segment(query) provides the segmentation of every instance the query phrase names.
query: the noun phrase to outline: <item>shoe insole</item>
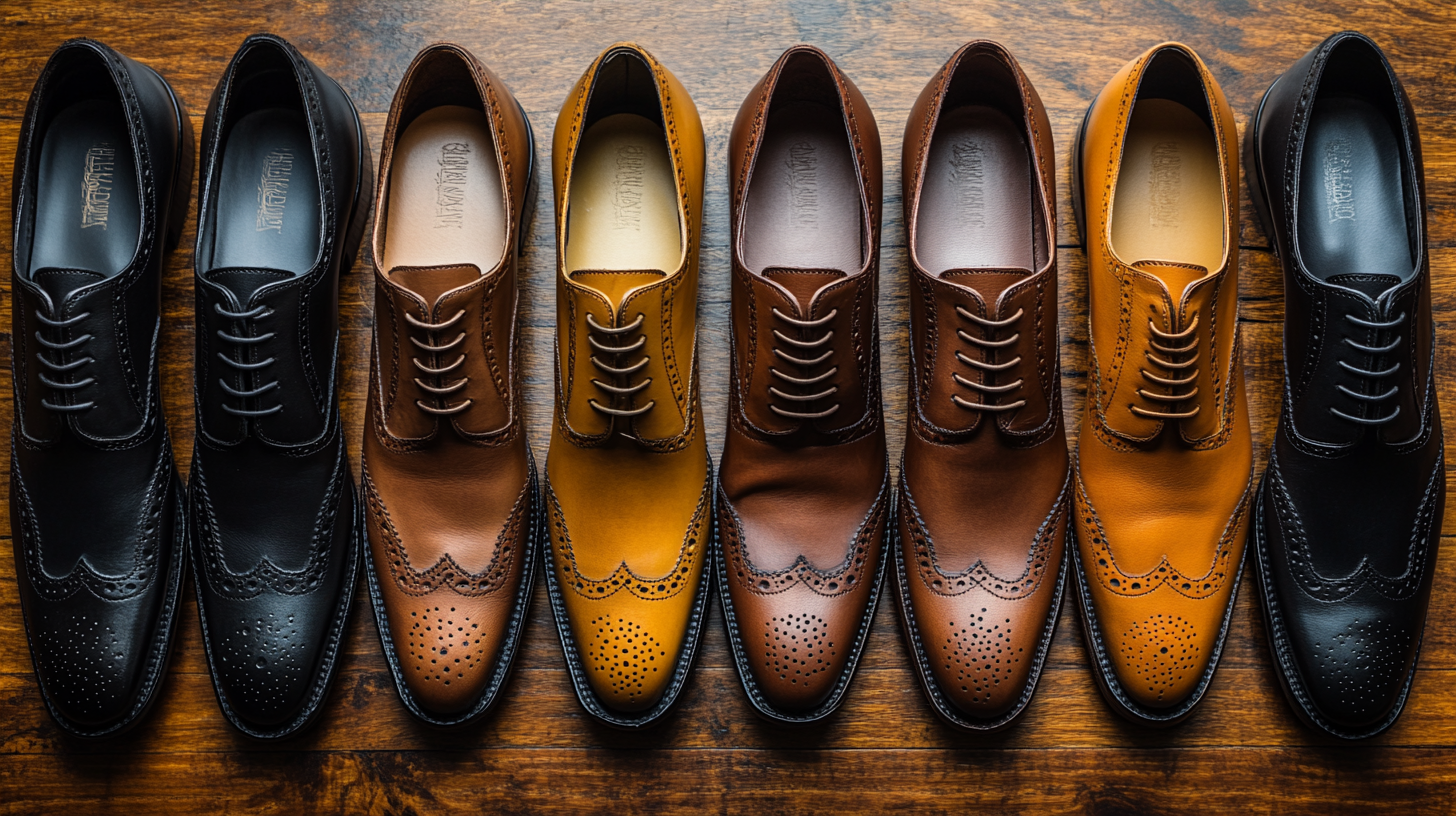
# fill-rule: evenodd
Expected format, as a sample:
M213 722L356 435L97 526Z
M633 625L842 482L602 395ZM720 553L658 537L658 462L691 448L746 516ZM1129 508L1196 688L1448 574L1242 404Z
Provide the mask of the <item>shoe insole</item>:
M396 142L390 168L383 268L439 266L446 264L474 264L483 274L496 268L504 257L508 227L501 175L487 117L482 110L450 105L437 107L424 112L410 124Z
M760 272L769 267L836 269L853 275L863 267L862 198L852 150L841 112L836 107L805 101L782 104L770 114L746 196L741 244L744 261L751 271Z
M663 128L638 114L624 113L607 116L590 126L581 137L571 173L565 255L567 275L583 270L630 270L639 276L627 289L637 288L646 280L661 277L639 275L643 269L672 273L681 265L684 250L676 182ZM579 281L594 288L611 287L606 279L612 276L593 275L591 281Z
M318 258L322 228L320 213L319 179L304 115L301 111L273 108L253 111L241 117L231 128L221 149L221 169L216 196L215 229L212 268L259 267L305 275Z
M1034 203L1031 155L1022 128L1003 112L989 106L967 105L943 112L934 131L924 172L916 221L915 249L923 269L936 276L952 269L993 267L1035 269Z
M1209 270L1219 269L1224 254L1225 218L1217 141L1199 115L1182 104L1166 99L1146 99L1136 102L1128 127L1112 210L1112 246L1117 255L1128 263L1151 259L1197 265Z
M1317 99L1310 120L1301 168L1298 236L1301 258L1311 273L1322 279L1344 274L1395 274L1405 281L1414 273L1406 215L1401 154L1396 132L1377 108L1362 99L1338 98Z
M36 183L35 226L29 265L30 274L47 267L88 270L109 277L120 274L131 261L139 244L141 204L131 142L119 101L93 99L75 103L58 112L43 134Z

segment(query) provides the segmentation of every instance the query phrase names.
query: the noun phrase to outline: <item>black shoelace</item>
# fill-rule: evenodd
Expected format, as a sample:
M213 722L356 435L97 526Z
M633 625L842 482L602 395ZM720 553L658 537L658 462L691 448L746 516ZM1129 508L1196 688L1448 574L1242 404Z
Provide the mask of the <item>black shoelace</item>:
M1398 386L1394 385L1380 392L1381 383L1400 369L1400 362L1395 362L1384 368L1384 356L1398 348L1403 338L1397 334L1385 345L1365 345L1345 337L1343 343L1354 351L1370 357L1372 368L1368 369L1360 367L1344 360L1337 361L1340 366L1360 379L1363 386L1360 390L1352 389L1340 383L1335 384L1340 391L1364 406L1362 413L1375 410L1377 406L1398 393ZM1383 333L1396 329L1404 322L1406 315L1402 313L1390 321L1370 321L1346 313L1345 318L1356 326L1377 332L1373 342L1379 342ZM1372 417L1359 416L1344 412L1333 406L1329 408L1330 413L1344 420L1367 426L1380 426L1393 420L1400 414L1400 406L1396 404L1388 414Z
M61 379L52 379L45 371L39 372L38 379L45 386L55 391L58 399L64 398L66 394L94 383L96 378L88 376L78 380L73 378L74 373L95 359L89 355L66 363L57 362L38 350L35 358L49 372L60 375ZM69 341L48 340L43 330L37 330L34 337L43 348L62 355L78 349L92 338L92 334L85 334ZM57 320L37 311L34 316L42 326L58 334L90 316L88 311L65 319ZM44 408L61 413L73 413L88 410L96 406L94 400L81 403L53 402L43 398L40 403Z
M235 335L220 328L216 333L220 339L237 347L238 357L229 357L220 350L217 356L225 364L247 375L251 375L275 362L274 356L251 364L242 358L248 347L266 342L276 335L272 332L256 335L251 333L254 320L274 314L265 304L243 312L233 312L214 302L214 311L224 318L238 322L247 334ZM227 412L239 417L254 418L272 415L284 409L281 402L268 408L248 408L246 401L255 399L279 386L276 380L249 390L240 390L229 385L226 377L219 377L219 383L225 393L244 402L240 408L223 402L221 407Z

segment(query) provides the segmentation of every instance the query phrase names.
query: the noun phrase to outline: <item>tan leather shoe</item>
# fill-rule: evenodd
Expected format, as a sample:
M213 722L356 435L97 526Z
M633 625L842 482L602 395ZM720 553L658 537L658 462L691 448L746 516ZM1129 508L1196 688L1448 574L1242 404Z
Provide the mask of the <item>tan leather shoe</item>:
M535 472L522 417L517 299L517 264L535 194L532 135L526 116L506 87L466 49L439 43L421 51L402 78L387 122L379 174L373 246L376 288L376 319L362 470L370 545L369 578L378 629L402 699L411 712L429 724L456 725L478 718L490 708L509 672L529 606L541 521Z
M1055 165L1050 123L1038 95L1009 51L984 40L962 47L922 91L906 125L902 178L910 257L911 345L910 407L897 507L899 539L897 573L906 638L928 697L938 714L953 726L981 732L1003 728L1025 709L1035 688L1060 611L1071 487L1061 400L1057 324Z
M1091 365L1077 460L1075 507L1080 599L1095 672L1112 707L1136 722L1170 725L1188 716L1209 685L1224 640L1243 565L1251 483L1252 453L1237 325L1238 148L1236 122L1220 88L1196 54L1179 43L1156 46L1123 68L1095 100L1084 120L1077 150L1074 191L1088 258Z
M706 450L696 368L696 309L705 143L695 106L682 85L645 50L623 42L604 51L573 88L556 122L553 155L558 239L556 409L547 465L546 495L551 543L547 583L577 696L593 716L618 727L641 727L656 721L678 697L695 655L708 594L705 573L712 527L711 465Z
M891 503L880 392L876 309L882 185L880 145L875 120L863 96L824 53L807 45L790 48L748 95L735 120L730 146L733 364L730 419L720 473L719 530L722 537L722 596L729 636L742 682L755 709L772 720L794 723L811 722L832 714L843 698L867 635L883 573L882 541Z

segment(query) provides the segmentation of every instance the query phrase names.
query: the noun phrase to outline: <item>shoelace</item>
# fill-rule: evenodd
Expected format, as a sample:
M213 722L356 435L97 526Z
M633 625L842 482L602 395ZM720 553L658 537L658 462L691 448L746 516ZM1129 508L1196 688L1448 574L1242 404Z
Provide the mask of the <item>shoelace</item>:
M461 350L458 357L447 365L440 365L442 354L458 347L465 341L465 331L460 331L453 340L440 344L439 333L457 324L465 315L465 310L461 309L452 317L440 323L424 322L405 312L405 319L411 326L426 332L427 343L411 335L410 340L419 349L430 355L430 366L422 362L419 357L412 357L413 364L419 371L432 379L432 383L426 383L418 377L413 378L416 385L423 390L435 396L437 404L431 405L422 400L416 400L417 407L430 414L438 416L450 416L465 410L474 403L470 397L452 404L448 402L448 397L462 389L468 384L469 378L463 376L447 385L442 378L464 364L467 351Z
M1400 367L1398 360L1388 368L1372 370L1361 368L1339 359L1338 364L1346 370L1366 380L1372 391L1383 379L1396 373ZM1398 335L1384 346L1368 346L1347 338L1343 342L1356 352L1370 355L1375 366L1383 365L1383 355L1395 350L1401 343L1402 337ZM1328 409L1333 415L1358 424L1372 426L1382 425L1395 419L1400 414L1400 406L1396 404L1389 414L1372 418L1366 418L1345 413L1332 406ZM1398 386L1394 385L1380 394L1365 394L1337 383L1336 387L1346 395L1361 402L1373 405L1388 399L1398 393ZM1400 326L1406 318L1405 312L1391 321L1368 321L1350 314L1345 315L1346 320L1360 327L1381 332L1393 330Z
M648 364L650 357L644 354L640 360L628 366L616 365L622 361L622 356L644 349L647 341L645 335L640 335L635 342L624 345L610 345L598 340L595 334L601 334L604 340L622 341L631 333L641 327L646 318L641 312L631 324L616 328L602 327L589 312L585 318L593 333L587 338L594 349L612 357L612 364L605 363L594 354L590 359L597 369L614 378L615 383L610 383L594 378L590 381L609 395L613 404L628 401L651 384L652 378L648 377L634 385L629 383L631 376L643 370ZM634 408L624 408L603 404L592 398L588 404L599 412L616 417L635 417L646 413L655 406L655 400L650 400L646 405Z
M41 371L37 376L41 383L57 392L56 397L94 383L96 378L88 376L83 379L73 381L67 376L62 380L54 380ZM68 375L95 360L90 355L67 363L58 363L38 351L35 356L40 364L53 373L61 375ZM92 338L92 334L85 334L67 342L59 342L48 339L40 329L34 335L38 343L45 349L60 353L68 352L79 348ZM42 326L59 332L89 317L89 311L61 320L53 319L37 311L34 316ZM73 404L63 403L53 403L43 397L41 404L44 408L61 413L72 413L88 410L96 406L94 401Z
M1016 332L1005 338L997 338L999 330L1011 327L1023 316L1024 310L1020 309L1012 316L999 320L993 320L979 316L957 304L955 313L983 328L987 337L977 337L958 327L956 334L962 341L981 349L983 357L994 350L1011 346L1019 340L1020 334ZM1019 377L1013 382L1003 385L988 385L970 380L957 373L952 373L953 378L959 385L979 392L975 401L967 400L954 393L950 396L954 403L968 410L981 410L999 413L1016 409L1026 405L1025 398L1006 403L987 402L988 397L995 398L1015 391L1023 385L1025 379ZM956 349L955 358L962 363L985 372L996 373L1012 370L1022 362L1020 355L1006 362L993 364L981 359L975 359Z
M771 351L778 359L799 367L798 371L806 376L799 377L789 376L771 365L769 373L798 393L790 393L771 385L768 389L771 395L799 406L831 397L840 390L836 384L808 393L837 374L839 366L835 365L816 375L810 375L809 370L826 362L834 355L832 347L812 359L792 355L775 346ZM771 332L775 339L801 353L810 353L830 343L835 334L831 328L815 339L806 341L792 338L775 328ZM772 314L793 328L801 331L823 327L837 317L837 309L833 309L825 316L812 321L791 317L773 306ZM831 416L839 410L840 404L836 402L828 408L819 412L798 411L782 408L770 402L768 408L779 415L790 419L811 420Z
M255 363L244 362L241 357L247 347L263 343L273 338L276 333L234 335L220 328L216 333L221 340L238 346L238 358L229 357L220 350L217 355L222 362L241 372L249 373L261 370L276 361L272 356ZM214 311L225 319L242 322L244 332L250 329L249 322L272 314L273 310L265 305L260 305L248 311L234 312L224 308L221 304L214 303ZM219 377L219 384L226 394L243 401L254 399L278 387L276 380L250 390L235 389L228 383L226 377ZM271 407L254 409L222 403L223 410L235 416L254 418L272 415L282 410L283 406L281 402Z
M1199 321L1195 311L1191 324L1181 332L1165 332L1157 328L1149 317L1148 326L1152 336L1149 341L1150 349L1144 351L1145 358L1167 376L1158 376L1143 368L1140 373L1148 382L1171 389L1176 389L1193 384L1200 374L1196 367L1186 376L1179 376L1197 364L1200 357L1199 340L1195 334ZM1178 411L1178 404L1196 398L1200 389L1194 384L1189 391L1165 394L1154 393L1140 387L1137 392L1143 399L1166 404L1166 410L1147 410L1135 405L1130 406L1130 410L1138 416L1159 420L1191 418L1199 413L1201 405L1194 405L1190 410ZM1186 345L1178 346L1163 345L1187 340ZM1169 356L1160 357L1155 352Z

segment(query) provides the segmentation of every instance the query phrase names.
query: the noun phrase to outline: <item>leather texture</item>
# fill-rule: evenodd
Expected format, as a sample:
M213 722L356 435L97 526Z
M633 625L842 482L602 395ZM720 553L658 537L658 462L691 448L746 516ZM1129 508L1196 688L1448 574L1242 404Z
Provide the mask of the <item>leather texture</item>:
M1285 290L1285 387L1280 418L1258 497L1256 541L1264 611L1279 677L1294 710L1312 728L1347 739L1371 737L1392 725L1402 711L1414 676L1434 574L1445 498L1443 439L1434 375L1434 332L1425 218L1425 186L1419 133L1404 89L1381 49L1363 34L1341 31L1315 47L1272 84L1248 129L1245 163L1256 207L1283 267Z
M659 721L678 697L696 654L708 595L710 544L713 528L711 479L699 395L696 346L696 311L703 194L704 141L697 109L679 81L646 51L628 42L604 50L571 90L557 120L552 151L558 255L555 413L546 469L545 502L551 545L546 561L547 583L568 666L580 701L592 717L619 728L641 728ZM626 138L623 134L651 134L647 142L610 142L607 172L576 178L587 158L601 155L592 140ZM645 245L653 224L669 217L678 221L672 246ZM612 202L607 222L588 207L572 212L572 199L595 200L604 195ZM642 249L676 258L670 269L635 266ZM670 216L648 205L665 201L672 207ZM589 182L616 185L608 192L586 187ZM620 115L633 116L626 130L615 125ZM617 266L599 267L589 259L604 257Z
M1056 265L1055 156L1048 116L1036 91L1011 54L997 43L976 40L958 50L921 92L907 122L903 158L903 197L911 260L910 410L897 501L897 577L905 636L927 696L941 718L964 730L989 731L1007 727L1028 706L1046 656L1062 599L1071 480L1060 392Z
M526 117L507 87L462 46L440 43L423 49L403 75L386 126L376 198L373 243L376 318L362 467L362 488L368 518L370 590L384 649L406 708L427 723L446 726L468 723L489 711L509 674L529 606L541 526L539 492L524 426L517 311L519 254L534 198L533 141ZM488 124L506 223L495 226L504 238L501 256L484 269L467 262L422 267L382 265L381 259L402 255L390 243L456 246L468 231L490 231L481 221L497 214L449 210L474 185L488 185L491 162L464 142L446 141L435 149L423 189L435 194L432 200L404 202L412 209L424 206L434 221L393 223L391 194L416 187L404 173L419 171L396 158L395 149L412 124L447 105L482 112Z
M341 87L282 38L259 33L246 39L224 73L205 118L196 255L196 438L189 482L190 534L202 628L214 684L225 716L249 736L266 739L290 736L314 721L331 682L355 584L364 526L344 447L338 404L338 276L350 267L367 219L372 168L358 115ZM214 264L217 237L230 229L217 214L232 211L227 195L246 193L226 187L222 172L235 125L254 110L291 110L310 134L310 155L288 154L289 165L265 166L253 194L258 226L271 214L317 246L316 259L303 271ZM267 173L316 173L319 200L301 208L319 219L288 220L287 201L273 201L277 212L264 210Z
M177 246L188 207L194 154L190 120L168 84L158 73L93 40L71 40L58 47L42 70L30 97L21 130L13 177L12 357L15 409L10 465L10 507L18 589L31 653L45 704L62 730L79 737L119 735L140 721L158 695L173 641L186 559L184 508L160 396L158 349L160 292L164 254ZM80 142L82 153L60 156L86 175L84 184L46 191L48 141L69 141L78 135L65 113L92 104L112 110L123 142ZM36 267L39 247L79 226L88 239L102 238L129 259L121 269ZM136 200L108 196L125 184L137 190ZM53 210L37 203L47 192L64 196Z
M1119 71L1090 106L1075 151L1074 193L1088 260L1091 367L1074 477L1079 596L1095 674L1112 708L1134 721L1153 726L1172 725L1189 715L1213 678L1241 575L1250 507L1252 453L1237 324L1238 160L1235 119L1217 83L1197 55L1179 43L1157 45Z
M728 426L718 482L718 522L721 540L720 590L730 642L741 679L755 710L772 721L799 725L827 717L840 706L865 643L885 567L883 544L892 504L879 379L877 293L883 168L877 126L864 96L824 52L802 44L786 51L746 97L735 120L729 147L732 238L732 371Z

